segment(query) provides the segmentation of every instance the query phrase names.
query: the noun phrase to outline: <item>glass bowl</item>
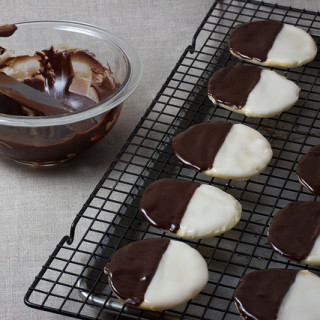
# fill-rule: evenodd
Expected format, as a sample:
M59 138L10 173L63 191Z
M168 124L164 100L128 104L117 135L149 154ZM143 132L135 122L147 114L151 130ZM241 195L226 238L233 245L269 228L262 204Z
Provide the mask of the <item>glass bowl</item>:
M74 49L89 50L103 66L111 70L112 76L118 84L114 92L105 98L91 106L83 109L57 115L38 116L14 115L0 113L0 156L26 164L43 166L48 165L56 165L72 158L101 140L111 129L119 117L123 102L132 94L140 82L142 74L141 62L136 52L129 44L105 30L91 25L68 21L33 21L29 22L15 23L17 29L10 37L0 37L0 46L6 49L10 56L31 55L35 53L52 47L56 50L65 50Z

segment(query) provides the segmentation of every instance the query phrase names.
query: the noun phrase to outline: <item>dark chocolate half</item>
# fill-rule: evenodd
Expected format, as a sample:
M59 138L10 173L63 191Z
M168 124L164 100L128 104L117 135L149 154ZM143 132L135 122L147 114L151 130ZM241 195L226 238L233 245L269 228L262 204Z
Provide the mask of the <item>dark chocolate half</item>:
M212 168L215 157L232 127L234 125L229 122L218 121L216 122L207 122L194 125L179 134L172 139L172 148L175 155L181 162L190 167L201 172Z
M273 249L280 254L290 259L300 261L305 259L310 253L320 233L320 202L299 201L291 203L284 208L278 211L271 221L269 229L269 234L268 241Z
M164 230L168 230L175 233L179 230L181 221L183 217L189 202L195 191L200 185L198 182L172 179L162 179L148 185L144 191L140 203L140 211L153 226Z
M171 240L162 238L153 238L136 241L125 246L116 251L112 257L110 262L106 265L104 271L108 274L110 285L118 297L128 304L135 306L139 306L144 300L144 295L157 269L161 259L167 248Z
M267 20L265 21L257 21L245 23L238 26L231 34L229 40L229 49L239 56L245 59L252 60L256 60L260 62L263 62L267 60L267 56L277 36L283 27L283 23L276 21Z
M238 309L243 319L250 320L276 320L279 309L284 297L294 282L295 281L298 270L272 269L267 269L265 270L254 271L244 276L240 281L234 295L234 299Z
M296 172L300 180L310 191L316 195L320 195L320 144L311 148L298 162L297 168Z
M217 103L220 103L235 109L242 109L245 105L247 101L249 95L260 79L262 69L256 66L251 66L239 65L237 66L232 66L223 68L213 74L209 81L208 86L208 95L214 98Z

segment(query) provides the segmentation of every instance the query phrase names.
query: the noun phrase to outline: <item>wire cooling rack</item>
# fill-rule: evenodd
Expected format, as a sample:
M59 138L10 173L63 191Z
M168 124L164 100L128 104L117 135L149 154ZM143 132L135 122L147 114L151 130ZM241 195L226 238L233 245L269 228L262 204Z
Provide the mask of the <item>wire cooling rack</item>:
M233 293L240 278L252 270L276 267L283 268L309 269L319 275L319 269L288 261L273 252L267 243L267 230L269 221L275 212L290 202L297 200L317 200L314 196L300 185L295 172L297 160L312 146L320 143L320 83L319 76L320 64L319 55L311 64L293 69L276 69L279 73L296 82L302 89L298 103L288 111L275 118L263 119L250 118L213 106L207 97L207 82L213 72L225 66L242 63L228 53L227 38L236 25L253 20L264 19L273 19L298 26L310 33L319 45L320 27L320 17L318 13L253 1L229 1L215 2L196 32L191 45L186 49L165 83L115 160L100 181L75 219L70 234L62 239L37 276L25 296L25 302L28 306L82 319L239 319L233 300ZM139 201L144 188L150 183L158 179L169 177L178 178L212 184L231 194L241 202L243 209L242 219L234 229L218 237L202 240L188 240L187 243L199 250L208 263L210 278L206 287L195 299L179 307L160 313L147 312L129 308L120 303L111 292L102 269L116 249L127 243L138 239L158 236L171 237L149 225L138 212ZM271 143L274 154L271 162L265 171L256 177L246 181L212 179L181 165L172 154L170 143L172 137L193 124L209 120L215 117L237 123L244 123L260 131Z

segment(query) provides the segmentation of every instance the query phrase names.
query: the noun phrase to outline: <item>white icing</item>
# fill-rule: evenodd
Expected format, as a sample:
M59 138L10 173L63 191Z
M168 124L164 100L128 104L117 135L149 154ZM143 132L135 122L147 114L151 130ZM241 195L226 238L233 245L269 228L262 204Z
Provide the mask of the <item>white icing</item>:
M155 310L159 310L168 309L180 304L184 303L196 296L204 287L208 280L208 273L207 264L199 252L183 242L170 240L170 244L161 259L156 272L147 289L143 302L139 307Z
M258 174L267 166L272 157L272 150L268 141L256 130L242 124L234 124L228 134L217 154L214 160L212 168L203 173L216 177L235 179L246 179Z
M300 89L296 84L275 72L270 70L262 70L260 79L248 96L245 106L241 110L246 116L261 117L269 117L280 113L288 109L295 104L299 97Z
M294 282L291 286L284 298L280 306L278 314L277 320L320 320L320 278L310 272L306 271L299 271Z
M180 223L180 228L177 232L178 236L186 238L202 238L221 234L235 226L239 221L241 217L241 211L242 209L240 203L232 196L216 187L209 185L202 185L196 189L196 190L189 202L184 215Z
M306 259L302 261L305 262L303 263L314 265L320 265L320 235L319 235L310 253Z
M317 53L317 47L312 37L307 33L303 30L292 25L284 24L283 27L277 36L271 48L268 53L266 62L264 63L267 65L278 65L290 67L291 66L301 65L306 63L314 59Z

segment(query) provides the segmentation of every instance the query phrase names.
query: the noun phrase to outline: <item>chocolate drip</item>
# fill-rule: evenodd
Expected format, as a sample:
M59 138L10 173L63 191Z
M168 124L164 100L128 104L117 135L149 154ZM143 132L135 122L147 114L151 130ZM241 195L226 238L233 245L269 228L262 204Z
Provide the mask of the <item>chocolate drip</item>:
M170 179L161 179L147 186L142 196L140 203L140 211L153 226L164 230L168 230L175 233L179 230L181 221L189 202L195 191L200 185L198 182Z
M241 279L234 295L235 302L242 317L247 320L266 320L277 319L277 316L279 309L284 297L294 282L295 281L298 270L267 269L265 270L254 271L248 274Z
M284 208L278 211L278 212L271 221L269 229L269 242L273 249L280 254L290 259L300 261L306 258L310 253L320 233L320 202L309 202L292 202Z
M270 21L258 21L246 23L240 25L234 30L230 36L229 41L229 46L230 50L244 59L255 60L262 62L267 61L267 56L277 36L283 27L283 23L275 21Z
M119 249L112 257L111 262L108 263L105 268L105 272L109 275L110 284L114 292L124 301L128 304L135 306L139 306L144 300L144 295L157 269L161 259L167 248L171 240L162 238L154 238L152 239L146 239L134 242Z
M17 26L13 24L8 24L0 26L0 37L8 37L12 35L17 29Z
M320 195L320 145L318 145L313 147L299 160L296 173L301 181L310 191L316 195Z
M201 172L212 168L215 157L232 127L233 123L218 121L216 122L207 122L195 125L192 126L172 139L172 145L173 151L178 160L179 160L186 165L195 169Z
M216 72L214 74L210 79L208 85L208 95L213 97L217 103L221 103L235 109L241 109L245 106L248 97L250 93L256 85L260 79L262 69L258 67L254 66L248 66L241 65L237 66L232 66L223 68Z

